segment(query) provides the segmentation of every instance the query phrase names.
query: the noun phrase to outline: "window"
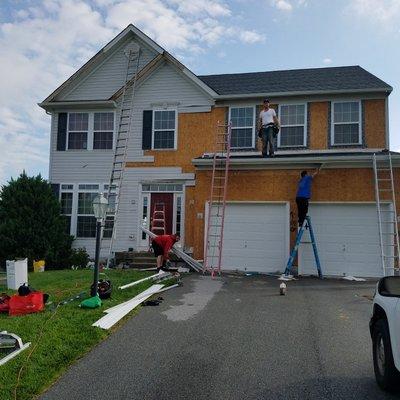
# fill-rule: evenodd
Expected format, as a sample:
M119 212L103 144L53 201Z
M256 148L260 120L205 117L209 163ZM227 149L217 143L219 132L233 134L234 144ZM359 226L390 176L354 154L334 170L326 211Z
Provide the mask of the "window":
M70 234L71 230L71 220L72 212L73 196L73 192L61 192L60 197L60 201L61 213L65 219L66 223L66 233ZM68 189L70 188L73 189L73 185L62 185L62 190L64 187Z
M68 113L68 149L87 149L88 137L88 113Z
M149 197L148 195L143 197L142 214L142 221L146 221L148 225L148 215ZM142 231L142 240L146 240L147 236L145 232Z
M94 238L96 235L96 219L93 214L93 209L92 205L94 198L99 194L96 192L79 192L78 195L78 200L77 223L77 231L76 236L82 238Z
M361 117L361 106L359 101L354 101L350 102L334 102L332 109L332 145L361 144L361 127L360 123Z
M93 149L113 149L113 142L114 120L114 113L94 113L94 118L93 141Z
M175 149L176 131L176 112L177 111L173 110L154 111L153 136L153 149Z
M111 192L109 196L108 195L108 200L109 204L107 213L104 224L103 233L103 238L111 238L112 236L114 224L114 218L116 207L116 193ZM108 189L108 185L104 185L104 189L106 190ZM113 187L112 185L111 190L115 190L115 186ZM106 198L107 197L107 193L105 193Z
M180 195L176 197L176 225L175 232L177 235L181 235L181 228L182 210L182 198Z
M237 107L235 108L230 108L230 120L232 124L231 137L231 148L249 148L254 147L255 143L254 125L255 125L254 107Z
M142 187L142 191L145 192L182 192L183 190L183 185L181 184L143 184Z
M293 104L291 105L280 105L279 108L281 127L280 133L278 139L278 147L293 147L306 146L306 104Z

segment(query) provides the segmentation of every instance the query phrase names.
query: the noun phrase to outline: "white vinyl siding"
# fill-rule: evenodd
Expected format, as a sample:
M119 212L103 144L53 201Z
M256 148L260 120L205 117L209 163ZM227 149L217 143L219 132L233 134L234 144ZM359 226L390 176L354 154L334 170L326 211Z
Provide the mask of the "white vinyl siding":
M345 101L341 102L332 102L332 111L331 118L332 122L331 131L331 143L334 145L356 145L362 143L361 126L361 101Z
M76 87L66 89L57 96L57 100L98 100L107 99L112 96L115 92L123 86L126 74L126 57L124 53L125 48L129 43L136 42L140 45L141 49L139 64L139 70L145 66L149 62L157 55L155 51L143 43L139 40L132 40L130 39L125 41L96 68L91 71L86 77L78 79Z
M230 107L229 112L229 120L232 124L231 137L231 148L236 149L247 148L251 148L255 146L255 106L248 107Z
M278 147L303 147L307 145L306 141L307 135L306 129L307 123L307 108L306 104L279 104L279 115L281 126L280 132L278 136Z
M152 127L153 125L152 140L152 148L160 150L161 149L176 149L177 137L177 113L175 109L174 110L168 109L170 110L153 110L153 120Z

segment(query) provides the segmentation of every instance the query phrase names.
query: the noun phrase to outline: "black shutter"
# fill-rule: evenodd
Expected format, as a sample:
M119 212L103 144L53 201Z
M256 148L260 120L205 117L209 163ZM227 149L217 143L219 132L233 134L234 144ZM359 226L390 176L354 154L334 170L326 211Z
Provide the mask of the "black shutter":
M57 151L65 151L66 149L67 133L67 113L59 113L58 115L58 119L57 140L57 145L56 147Z
M142 149L144 150L151 149L152 141L152 127L153 111L151 110L144 110L143 113L143 118L142 139Z
M53 184L52 182L51 186L51 190L52 188L53 193L57 199L58 201L59 197L60 189L60 184Z

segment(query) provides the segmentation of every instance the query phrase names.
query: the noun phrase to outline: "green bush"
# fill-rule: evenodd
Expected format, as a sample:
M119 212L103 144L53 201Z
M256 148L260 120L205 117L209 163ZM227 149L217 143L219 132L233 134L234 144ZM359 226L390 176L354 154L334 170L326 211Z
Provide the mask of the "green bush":
M76 249L72 249L71 254L69 261L69 263L71 267L73 266L81 268L85 268L89 262L90 258L85 248L80 248Z
M65 219L60 214L60 205L58 199L54 196L50 184L39 175L35 177L28 177L24 171L16 180L13 179L1 188L0 199L0 261L3 266L6 259L23 258L27 257L31 266L33 260L45 259L46 263L46 269L56 269L68 267L73 237L66 233Z

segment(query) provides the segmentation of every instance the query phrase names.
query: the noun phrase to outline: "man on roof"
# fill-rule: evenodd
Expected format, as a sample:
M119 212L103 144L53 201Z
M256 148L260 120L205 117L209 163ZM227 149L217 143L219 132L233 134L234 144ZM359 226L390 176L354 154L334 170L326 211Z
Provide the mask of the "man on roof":
M263 109L259 115L259 124L260 126L259 135L262 140L263 145L262 149L262 153L263 157L268 157L266 156L274 157L274 131L279 130L280 124L275 111L273 108L270 108L270 103L268 99L264 99L263 104Z

